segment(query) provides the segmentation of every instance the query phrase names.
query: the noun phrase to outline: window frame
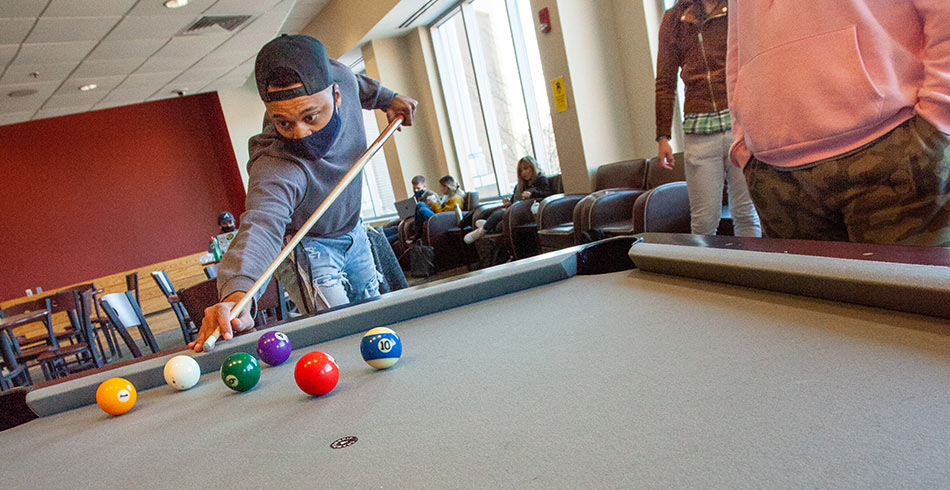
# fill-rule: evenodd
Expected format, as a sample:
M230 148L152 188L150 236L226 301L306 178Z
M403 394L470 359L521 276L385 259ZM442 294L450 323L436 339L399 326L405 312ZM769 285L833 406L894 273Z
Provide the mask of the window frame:
M364 222L375 221L391 218L398 215L396 212L387 212L380 193L380 189L377 186L376 170L371 159L361 172L362 177L361 184L368 192L372 209L372 215L364 216L361 204L360 217ZM365 130L369 130L370 126L378 130L375 111L361 110ZM359 59L359 62L349 67L353 73L359 75L366 75L366 70L363 61ZM367 148L375 139L374 133L366 131L367 143ZM384 163L389 165L381 149L373 158L381 157ZM389 184L391 188L393 187L391 174L389 177ZM373 123L371 126L366 118L373 118Z
M482 197L486 199L497 198L509 192L512 185L506 173L496 115L491 102L492 93L474 9L473 0L461 0L447 10L428 26L433 42L442 89L447 108L451 136L460 167L462 184L467 190L476 188L473 175L467 164L468 156L462 154L462 146L457 143L458 139L471 137L460 133L467 130L459 104L455 103L456 96L445 89L458 87L459 64L450 54L440 27L460 14L465 32L465 46L473 68L479 108L489 148L487 152L490 158L497 194ZM543 138L543 126L536 93L533 87L527 48L524 39L527 34L521 26L518 0L503 0L510 39L513 47L522 99L525 109L532 153L543 168L550 168Z

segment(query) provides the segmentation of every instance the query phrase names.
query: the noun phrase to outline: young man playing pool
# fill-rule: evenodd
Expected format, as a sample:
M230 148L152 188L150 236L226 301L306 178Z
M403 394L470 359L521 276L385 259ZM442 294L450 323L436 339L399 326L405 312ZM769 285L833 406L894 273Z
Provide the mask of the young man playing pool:
M245 212L238 233L220 264L217 281L220 303L207 308L197 339L188 346L200 352L204 341L218 328L224 340L232 338L234 332L250 329L254 324L247 308L235 319L228 321L232 308L261 275L282 249L284 236L295 233L355 163L367 145L361 110L384 109L390 121L401 114L405 126L411 125L417 102L383 87L375 80L355 75L344 65L328 58L323 45L311 36L285 35L268 42L258 53L255 70L259 93L267 109L262 133L249 140L250 159L248 165L249 178ZM378 281L368 241L360 220L362 180L358 177L342 193L301 242L315 288L331 307L378 295Z

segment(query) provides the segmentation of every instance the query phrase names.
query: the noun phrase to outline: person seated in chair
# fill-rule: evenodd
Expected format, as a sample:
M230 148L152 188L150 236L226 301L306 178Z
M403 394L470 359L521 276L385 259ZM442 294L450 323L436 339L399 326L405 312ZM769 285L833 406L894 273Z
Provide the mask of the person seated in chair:
M517 166L518 181L514 188L511 199L505 199L504 206L493 211L487 219L476 221L474 230L465 235L464 240L465 244L471 244L486 234L491 233L499 233L502 219L506 208L515 202L528 199L543 199L554 194L553 187L550 181L542 172L533 156L527 155L520 159Z
M236 230L235 219L232 213L225 211L220 213L217 219L217 223L220 229L220 233L227 233L232 232Z
M425 202L418 202L416 206L414 224L415 239L422 235L424 223L432 216L437 213L444 212L455 212L457 208L460 217L464 201L465 193L460 186L452 176L448 175L439 178L440 188L442 195L441 199L435 196L434 194L427 196Z
M234 215L226 210L218 215L217 222L220 230L219 234L224 234L236 231L235 220ZM214 242L209 242L208 249L209 254L214 254ZM226 248L219 248L222 253L226 251ZM221 247L222 243L218 240L218 246Z
M438 203L438 195L427 188L427 181L425 177L421 175L416 175L410 180L413 190L413 197L417 203L417 210L419 204L427 203L433 200ZM390 244L395 246L398 236L399 223L383 228L383 231Z
M425 177L421 175L416 175L410 180L413 188L413 196L417 203L425 203L432 199L438 200L438 195L434 192L428 189L427 185L427 181Z

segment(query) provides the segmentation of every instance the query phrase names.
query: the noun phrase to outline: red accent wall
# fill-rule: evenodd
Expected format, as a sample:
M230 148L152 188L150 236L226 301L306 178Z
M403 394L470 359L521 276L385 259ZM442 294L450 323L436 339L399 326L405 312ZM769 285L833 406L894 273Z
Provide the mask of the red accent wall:
M216 92L145 103L0 127L0 301L22 296L26 288L52 289L206 250L209 237L217 233L216 215L227 209L237 216L244 211L245 193Z

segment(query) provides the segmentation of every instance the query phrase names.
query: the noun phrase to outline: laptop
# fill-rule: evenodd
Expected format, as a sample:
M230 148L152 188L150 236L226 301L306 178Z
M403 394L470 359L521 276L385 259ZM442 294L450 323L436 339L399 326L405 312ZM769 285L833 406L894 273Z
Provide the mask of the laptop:
M415 213L416 201L414 198L410 198L395 202L394 205L400 219L405 219L411 217L413 217Z

